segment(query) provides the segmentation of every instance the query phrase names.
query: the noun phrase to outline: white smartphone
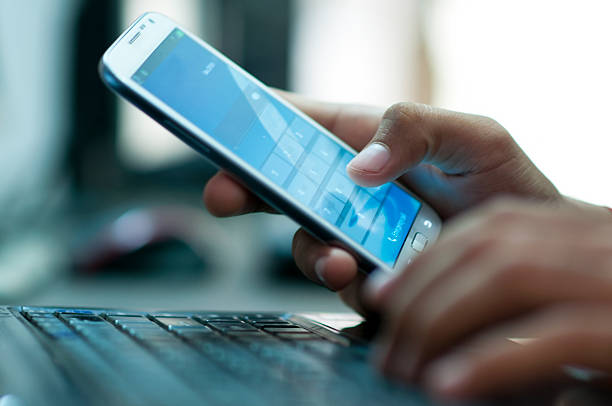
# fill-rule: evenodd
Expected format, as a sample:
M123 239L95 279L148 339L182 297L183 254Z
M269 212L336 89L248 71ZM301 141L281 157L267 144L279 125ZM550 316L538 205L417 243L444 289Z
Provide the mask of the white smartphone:
M374 188L366 188L356 185L347 175L346 166L356 153L351 147L274 93L263 84L219 52L166 17L157 13L145 13L130 26L105 53L100 62L100 73L104 82L113 90L125 98L218 166L230 172L271 206L290 217L322 241L342 247L357 257L361 270L366 272L379 268L389 271L409 263L412 258L435 240L440 232L441 220L427 204L398 183L390 183Z

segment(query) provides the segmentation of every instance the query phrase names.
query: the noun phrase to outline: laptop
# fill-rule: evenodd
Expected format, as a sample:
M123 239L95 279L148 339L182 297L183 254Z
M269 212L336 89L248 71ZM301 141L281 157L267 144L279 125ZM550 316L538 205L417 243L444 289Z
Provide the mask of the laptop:
M368 364L368 343L356 333L363 326L359 317L352 314L224 313L191 311L181 312L136 312L108 309L12 306L3 306L0 312L0 405L250 405L426 405L435 404L417 389L395 384L383 378Z
M385 379L370 365L368 340L376 328L352 313L324 313L302 314L284 313L176 311L142 312L108 309L16 306L0 306L0 406L77 405L201 405L251 406L302 405L332 406L379 405L425 406L441 404L429 398L417 387L398 384ZM612 404L610 390L573 381L573 383L516 392L485 402L459 403L463 405L564 405L599 406Z

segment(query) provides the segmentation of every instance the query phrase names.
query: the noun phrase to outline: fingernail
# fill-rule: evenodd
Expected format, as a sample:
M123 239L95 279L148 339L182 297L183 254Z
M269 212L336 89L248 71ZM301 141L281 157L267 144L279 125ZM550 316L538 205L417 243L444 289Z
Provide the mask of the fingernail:
M321 283L327 286L327 282L325 279L324 274L325 266L327 259L326 257L321 257L315 262L315 266L314 266L316 274Z
M385 145L381 143L376 142L369 145L364 149L354 158L348 164L347 169L363 172L380 172L390 159L391 155L389 148Z
M376 269L372 271L366 280L363 289L363 293L364 297L369 303L376 304L380 299L381 292L385 290L385 288L389 283L396 275L390 272L380 269Z

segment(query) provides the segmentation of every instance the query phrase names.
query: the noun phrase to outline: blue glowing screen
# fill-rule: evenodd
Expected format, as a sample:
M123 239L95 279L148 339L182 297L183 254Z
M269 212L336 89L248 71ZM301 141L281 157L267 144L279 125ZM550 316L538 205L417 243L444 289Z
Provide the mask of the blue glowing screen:
M358 187L346 174L346 166L354 155L275 98L257 84L176 28L160 45L134 74L133 79L181 115L233 151L244 161L288 192L294 199L308 207L388 265L393 266L403 245L421 204L398 186L391 183L374 188Z

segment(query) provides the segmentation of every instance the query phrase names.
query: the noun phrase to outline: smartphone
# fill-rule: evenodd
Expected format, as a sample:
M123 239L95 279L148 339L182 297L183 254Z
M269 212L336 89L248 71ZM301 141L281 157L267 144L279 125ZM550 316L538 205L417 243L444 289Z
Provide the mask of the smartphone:
M441 227L441 220L432 208L400 184L390 183L372 188L359 187L347 175L346 166L356 153L353 149L209 45L161 14L150 12L141 16L120 36L104 54L100 62L100 75L106 84L219 167L228 171L271 206L290 217L319 239L347 250L357 258L361 270L367 272L377 268L389 271L403 266L437 238Z

